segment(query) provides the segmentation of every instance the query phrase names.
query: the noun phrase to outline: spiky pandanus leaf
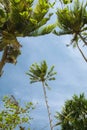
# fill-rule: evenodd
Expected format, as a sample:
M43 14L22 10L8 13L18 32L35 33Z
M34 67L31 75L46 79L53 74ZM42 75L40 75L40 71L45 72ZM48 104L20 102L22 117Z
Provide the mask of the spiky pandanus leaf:
M58 20L57 25L59 29L59 31L56 31L56 29L53 33L59 36L62 35L71 35L74 37L71 40L71 42L74 47L76 46L78 49L79 39L81 39L85 46L86 44L87 46L86 35L85 37L84 32L86 32L87 26L87 11L86 7L87 5L84 1L84 3L82 2L81 4L79 0L75 0L71 5L72 6L68 5L70 6L66 6L62 9L58 9L56 13L57 15ZM79 48L79 50L80 52L83 57L87 63L87 59L86 57L82 51L81 49L81 52Z
M49 13L50 5L49 1L45 0L38 0L34 6L34 0L4 0L0 2L1 3L0 10L0 51L2 51L3 55L5 51L5 47L7 51L8 46L13 47L13 50L17 50L14 52L18 52L18 49L20 52L20 48L21 46L17 40L17 37L22 36L22 37L27 36L37 36L50 33L53 29L53 25L45 26L39 31L41 27L47 23L48 20L49 22L51 15L52 17L52 13ZM1 58L0 65L1 71L4 66L6 62L6 57L4 56L4 60L2 60L3 58ZM6 32L6 34L3 33ZM12 54L13 56L13 53ZM2 62L3 61L5 62Z

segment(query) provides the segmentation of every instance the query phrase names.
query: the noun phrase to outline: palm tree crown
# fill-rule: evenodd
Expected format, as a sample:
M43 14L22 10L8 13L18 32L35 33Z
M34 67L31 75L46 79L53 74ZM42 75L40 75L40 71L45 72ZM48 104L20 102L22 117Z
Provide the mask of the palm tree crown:
M54 74L55 76L56 74L57 73L52 70L54 70L54 66L51 67L49 71L48 68L46 61L43 61L40 65L36 63L32 64L28 73L26 74L30 76L30 83L39 82L44 82L46 86L48 86L47 81L55 80Z

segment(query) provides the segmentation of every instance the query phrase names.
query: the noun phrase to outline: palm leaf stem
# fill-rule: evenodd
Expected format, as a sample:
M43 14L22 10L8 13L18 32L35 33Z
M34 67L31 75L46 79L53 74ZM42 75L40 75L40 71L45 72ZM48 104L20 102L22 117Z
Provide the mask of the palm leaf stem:
M47 109L49 120L50 125L50 129L53 130L52 122L51 115L50 108L48 104L47 96L45 86L44 82L42 82L43 89L44 93L45 101Z
M55 127L63 123L61 122L59 122L53 125L53 127Z
M85 44L86 46L87 44L87 43L84 39L80 33L78 34L81 39Z

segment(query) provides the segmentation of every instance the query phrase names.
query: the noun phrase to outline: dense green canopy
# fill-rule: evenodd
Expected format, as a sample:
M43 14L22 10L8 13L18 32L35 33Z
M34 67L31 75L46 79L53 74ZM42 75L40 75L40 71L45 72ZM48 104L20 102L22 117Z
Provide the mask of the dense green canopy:
M21 106L20 104L15 98L12 94L11 96L5 96L3 99L3 110L0 111L0 129L3 130L13 130L18 127L18 130L20 126L20 129L21 130L21 128L23 128L22 126L24 123L29 125L31 119L30 115L30 111L34 109L33 103L31 102L26 103L23 108L22 104ZM30 130L29 128L28 130Z
M59 125L60 123L61 127L61 130L87 130L87 100L84 95L84 94L79 95L81 96L74 95L72 99L71 100L67 100L65 103L64 107L63 107L61 112L59 114L57 111L56 118L56 119L60 122L56 124Z
M56 31L55 29L54 34L55 34L59 36L64 35L71 35L73 36L71 40L71 45L72 43L73 47L77 47L85 60L87 63L87 59L80 48L79 44L81 39L82 42L84 43L80 45L82 45L81 47L83 47L83 45L86 46L87 46L87 10L86 6L87 8L87 3L83 2L85 3L78 1L80 0L74 0L71 4L65 5L61 8L60 9L58 8L56 13L57 15L57 24L59 31Z
M2 69L6 62L7 63L12 63L16 64L17 60L16 60L18 55L20 55L20 48L21 46L17 39L17 37L34 36L43 35L51 32L55 25L49 25L42 28L40 28L44 25L45 25L52 15L52 13L49 13L49 10L52 5L46 0L38 0L37 4L35 0L0 0L0 51L4 53L2 53L2 58L0 64L0 74L2 74Z

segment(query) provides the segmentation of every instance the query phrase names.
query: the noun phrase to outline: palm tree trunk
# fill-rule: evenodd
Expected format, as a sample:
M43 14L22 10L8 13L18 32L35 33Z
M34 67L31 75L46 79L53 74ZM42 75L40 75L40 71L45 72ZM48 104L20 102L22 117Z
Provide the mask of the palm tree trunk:
M44 94L45 101L47 109L49 119L50 129L53 130L52 122L51 115L50 108L48 104L47 96L45 86L43 81L42 83Z

